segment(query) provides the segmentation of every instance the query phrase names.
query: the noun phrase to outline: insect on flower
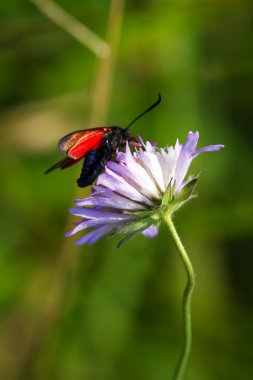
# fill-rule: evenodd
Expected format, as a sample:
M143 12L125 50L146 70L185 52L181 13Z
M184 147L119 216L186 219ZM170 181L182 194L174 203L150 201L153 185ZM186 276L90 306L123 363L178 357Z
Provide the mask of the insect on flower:
M207 146L197 149L199 133L190 131L183 145L177 140L175 146L158 147L153 143L148 142L144 143L139 135L140 146L132 153L127 141L125 151L117 152L115 162L109 161L103 173L99 175L96 185L92 187L91 195L83 199L76 199L76 206L70 209L71 213L82 218L80 222L75 224L74 229L65 235L70 236L83 230L86 234L77 241L75 245L92 244L106 235L122 235L122 239L118 246L139 233L151 238L157 235L160 222L170 217L192 197L199 175L186 177L192 161L203 152L213 152L222 149L225 145L217 144Z
M109 160L111 160L117 149L124 147L127 141L135 141L135 137L131 137L130 127L140 118L159 104L161 100L161 95L158 93L158 100L147 109L135 118L125 129L118 126L108 126L75 131L68 134L59 140L57 148L68 156L66 157L48 169L45 173L46 174L57 168L66 169L84 158L84 161L80 177L77 181L78 187L85 187L92 184L92 183L102 171Z

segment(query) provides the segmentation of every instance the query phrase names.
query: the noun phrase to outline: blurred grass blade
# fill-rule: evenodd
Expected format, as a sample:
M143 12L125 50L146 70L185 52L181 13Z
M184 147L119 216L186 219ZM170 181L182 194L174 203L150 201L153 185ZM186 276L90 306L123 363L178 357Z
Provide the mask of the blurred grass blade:
M49 18L63 29L66 31L85 46L91 50L96 56L100 58L104 58L109 56L111 52L110 46L98 36L83 24L76 19L57 4L50 0L29 0L32 2Z

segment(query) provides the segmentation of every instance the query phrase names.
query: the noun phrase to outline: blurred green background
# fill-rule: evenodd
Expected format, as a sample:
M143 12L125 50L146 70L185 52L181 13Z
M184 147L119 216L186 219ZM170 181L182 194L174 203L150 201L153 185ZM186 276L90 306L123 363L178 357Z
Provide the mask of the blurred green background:
M185 379L202 380L253 379L253 307L252 205L253 181L252 172L253 76L253 2L244 0L135 0L77 1L58 0L58 4L101 37L109 41L113 54L102 60L46 16L31 1L1 1L0 68L1 125L0 130L1 163L0 330L0 378L6 380L26 379L93 380L170 380L182 347L181 299L186 282L184 269L165 227L161 228L159 236L152 241L139 236L117 250L117 239L105 238L92 246L75 247L74 242L79 237L63 238L73 221L68 212L76 197L86 197L91 189L77 189L76 182L81 166L44 176L44 171L63 156L57 151L57 141L66 133L92 125L125 125L156 99L158 91L162 93L163 101L160 106L134 125L133 132L162 146L185 140L189 130L200 131L199 146L220 143L226 146L225 150L200 156L192 165L191 172L196 173L206 169L197 186L198 196L176 214L175 223L193 262L197 275L197 283L193 298L193 346Z

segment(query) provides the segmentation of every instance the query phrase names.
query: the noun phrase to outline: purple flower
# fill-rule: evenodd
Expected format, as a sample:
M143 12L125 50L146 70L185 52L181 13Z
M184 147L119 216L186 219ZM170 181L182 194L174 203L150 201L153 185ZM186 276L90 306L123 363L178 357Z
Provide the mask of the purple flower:
M76 224L75 228L65 235L70 236L85 229L86 233L75 245L81 245L86 243L90 245L104 236L120 234L125 235L119 245L140 232L147 237L157 236L159 224L165 213L172 213L192 197L192 193L197 181L197 177L186 180L185 178L193 158L206 151L213 151L221 149L224 145L212 145L196 150L199 137L199 133L189 132L186 141L182 146L177 139L175 147L157 148L155 143L145 142L139 137L141 144L135 144L135 152L132 153L127 142L125 152L117 152L117 162L108 161L105 171L98 178L96 185L92 187L92 193L88 198L75 200L77 207L69 209L72 214L82 217L81 222Z

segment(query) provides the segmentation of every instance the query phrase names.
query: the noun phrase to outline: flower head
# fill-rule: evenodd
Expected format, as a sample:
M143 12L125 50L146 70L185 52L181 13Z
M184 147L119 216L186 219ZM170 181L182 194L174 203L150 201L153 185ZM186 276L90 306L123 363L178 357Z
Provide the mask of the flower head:
M132 153L127 142L125 152L117 152L116 158L117 162L108 161L105 171L98 177L97 184L92 187L92 193L88 198L75 200L77 207L69 209L72 214L82 217L81 222L65 236L72 235L82 230L90 229L84 236L77 241L76 245L86 244L90 245L107 234L114 235L119 233L125 235L119 245L140 232L147 237L157 236L159 224L166 212L171 214L190 198L197 181L197 177L185 179L192 160L202 152L220 150L224 145L212 145L196 150L199 137L199 132L189 132L185 143L181 145L177 139L176 145L163 148L157 148L155 143L145 142L139 136L140 144L135 144L135 152Z

